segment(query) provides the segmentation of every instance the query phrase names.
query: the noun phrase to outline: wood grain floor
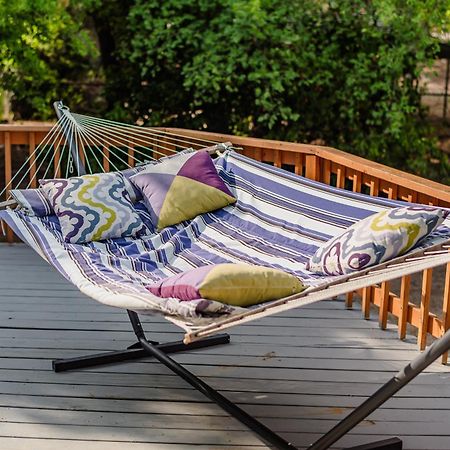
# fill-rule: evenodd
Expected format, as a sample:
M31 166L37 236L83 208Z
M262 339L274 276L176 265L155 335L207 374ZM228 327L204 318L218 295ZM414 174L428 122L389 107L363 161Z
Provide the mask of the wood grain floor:
M192 449L257 450L266 448L255 436L160 364L150 359L58 374L51 372L51 359L124 348L135 341L124 311L103 306L82 295L28 248L22 245L0 244L0 449L67 450L188 450ZM418 353L413 340L399 341L394 330L380 331L375 321L363 321L359 310L346 311L341 301L327 301L232 329L232 344L175 355L175 359L300 448L304 448L329 429L353 407L361 402ZM355 445L390 436L401 436L406 450L450 450L450 368L436 363L340 442L336 447ZM179 330L158 316L144 319L149 338L164 341L175 340L182 336Z

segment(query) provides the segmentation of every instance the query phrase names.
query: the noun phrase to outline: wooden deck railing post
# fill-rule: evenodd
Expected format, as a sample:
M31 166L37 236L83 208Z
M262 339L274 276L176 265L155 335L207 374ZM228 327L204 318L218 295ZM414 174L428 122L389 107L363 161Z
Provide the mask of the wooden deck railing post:
M363 316L366 320L370 319L370 311L371 305L373 298L374 288L372 287L365 287L367 288L363 288L362 297L362 310Z
M4 132L4 147L5 155L4 153L5 186L8 186L11 180L12 176L12 164L11 141L11 135L9 131ZM6 237L8 243L12 243L14 239L13 233L10 227L6 227Z
M442 323L442 327L441 334L444 335L446 331L450 328L450 263L446 265L445 278L444 290L443 297L443 303L442 308L443 312ZM445 352L442 356L442 363L447 365L448 357L448 352Z
M424 350L426 346L427 340L427 336L429 317L430 298L431 294L432 280L432 269L428 269L423 271L422 286L421 293L420 316L420 320L418 334L418 345L420 350Z
M305 174L306 178L308 178L314 180L319 180L320 169L319 164L319 159L314 155L308 155L307 154L305 163L306 165L306 170Z
M34 154L36 147L36 135L34 132L30 132L28 137L29 155L30 158L29 163L29 170L30 168L29 176L31 181L30 186L32 188L36 188L37 186L37 181L35 176L36 170L36 161L35 152Z
M379 327L382 329L386 329L387 323L388 314L388 310L390 291L390 282L383 282L381 285L381 294L379 310Z
M400 314L398 320L398 335L400 339L404 339L406 337L407 321L408 317L409 301L409 295L411 279L411 276L407 275L407 276L402 277L401 281L400 294Z

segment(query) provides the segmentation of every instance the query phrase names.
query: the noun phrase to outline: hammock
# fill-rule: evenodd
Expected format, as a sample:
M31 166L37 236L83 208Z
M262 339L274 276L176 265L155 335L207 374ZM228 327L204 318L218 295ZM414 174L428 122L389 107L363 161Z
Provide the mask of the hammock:
M151 354L199 389L199 382L203 392L277 448L294 448L177 364L165 353L227 342L229 337L220 336L204 339L233 326L286 310L333 297L450 262L450 218L412 252L375 267L344 276L320 276L307 271L304 265L319 245L359 220L379 211L406 205L402 202L367 196L328 186L261 163L241 155L230 144L191 138L155 129L148 129L71 113L63 104L57 104L58 122L17 172L5 190L14 185L28 188L39 178L98 172L104 169L138 171L140 164L175 153L207 147L212 152L221 152L215 162L217 170L237 200L236 205L202 215L144 238L123 238L85 244L64 243L56 216L37 217L27 215L18 208L0 211L0 216L16 234L85 294L104 304L127 309L139 344L127 351L54 362L56 371L134 358ZM212 301L184 301L154 297L145 287L183 270L222 262L243 262L281 269L302 279L309 287L300 294L244 309ZM153 345L143 334L137 313L159 313L186 331L184 343ZM360 411L311 447L315 449L327 448L393 394L391 386L376 397L377 402L356 409ZM147 220L145 207L138 202L135 207L143 220ZM38 161L35 172L31 175L30 157ZM377 448L400 448L396 441ZM408 373L400 377L405 385L412 376ZM426 351L428 365L433 352ZM12 207L15 202L8 200L4 205ZM394 384L397 390L401 387L397 378ZM30 181L25 187L23 182L28 176Z

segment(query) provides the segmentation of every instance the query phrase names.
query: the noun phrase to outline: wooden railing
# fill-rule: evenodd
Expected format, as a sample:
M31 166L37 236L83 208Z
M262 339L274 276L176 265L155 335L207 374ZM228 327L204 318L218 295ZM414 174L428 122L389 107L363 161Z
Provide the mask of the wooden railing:
M317 181L369 195L439 206L450 207L450 187L428 180L328 147L283 142L180 129L163 129L188 137L222 142L229 141L242 148L243 154L256 159ZM378 307L378 319L380 328L386 329L389 316L397 322L399 339L405 338L408 324L417 329L417 342L421 351L426 347L428 336L439 337L450 327L450 264L445 267L441 312L437 314L430 311L430 303L433 273L433 269L425 270L421 276L420 298L414 304L411 297L411 276L402 277L399 283L387 282L346 295L346 307L351 308L355 297L361 298L363 318L369 319L373 306ZM49 130L49 126L0 125L0 146L4 152L4 181L6 185L12 177L16 145L27 146L30 155ZM29 162L31 173L36 170L35 161L31 158ZM8 241L12 243L13 237L12 232L8 230ZM107 160L103 161L105 169L109 170ZM443 358L443 363L447 363L447 353ZM129 158L130 164L134 160Z

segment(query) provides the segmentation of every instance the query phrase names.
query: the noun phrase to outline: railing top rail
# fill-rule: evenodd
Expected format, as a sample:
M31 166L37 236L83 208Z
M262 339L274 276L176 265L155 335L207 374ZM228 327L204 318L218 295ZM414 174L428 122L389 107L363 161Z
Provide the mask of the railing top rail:
M164 130L176 131L178 133L183 133L187 136L194 136L209 138L215 140L230 140L236 145L245 147L249 146L261 149L288 151L314 155L336 163L352 169L401 186L406 186L410 189L432 196L450 203L450 186L446 185L412 174L354 155L345 152L331 147L314 145L247 137L235 136L219 133L189 130L174 128L164 128Z
M162 130L176 132L186 136L209 139L217 141L230 141L239 146L270 150L276 150L313 155L343 166L397 185L407 187L412 190L428 195L446 202L450 203L450 186L426 179L358 156L330 147L273 140L238 136L219 133L173 128L159 128ZM52 128L52 123L34 124L0 124L0 132L47 132Z

